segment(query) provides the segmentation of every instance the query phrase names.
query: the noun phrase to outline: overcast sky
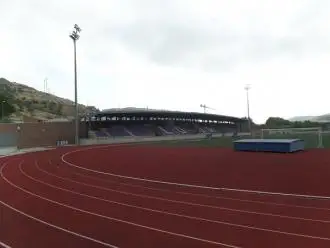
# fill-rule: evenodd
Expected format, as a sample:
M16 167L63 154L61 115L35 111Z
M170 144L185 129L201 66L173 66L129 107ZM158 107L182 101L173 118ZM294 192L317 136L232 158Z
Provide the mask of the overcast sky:
M300 115L317 115L330 112L330 1L326 0L95 0L0 0L0 76L21 83L43 90L43 80L47 77L51 93L70 99L74 99L73 70L73 44L68 35L75 23L79 24L82 29L81 38L78 42L78 69L79 101L83 104L94 105L101 109L117 107L144 107L188 111L202 111L200 104L202 103L214 108L213 113L230 115L242 117L247 115L245 85L250 83L250 116L257 122L263 122L270 116L290 117Z

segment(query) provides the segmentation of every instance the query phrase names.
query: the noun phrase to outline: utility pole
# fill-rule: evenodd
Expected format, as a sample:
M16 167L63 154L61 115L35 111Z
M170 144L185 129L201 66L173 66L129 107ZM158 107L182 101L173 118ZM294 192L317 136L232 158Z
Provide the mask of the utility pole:
M250 85L246 85L244 89L246 90L247 107L248 123L249 132L253 131L250 129L252 128L251 125L250 112L249 95Z
M72 40L73 40L74 46L74 79L75 97L75 144L78 145L79 145L79 122L80 124L79 115L78 103L77 88L77 68L76 49L76 43L80 36L79 34L81 31L80 27L76 24L74 25L74 29L70 35L69 35Z
M45 78L44 81L44 92L47 93L49 92L47 92L48 86L48 78Z

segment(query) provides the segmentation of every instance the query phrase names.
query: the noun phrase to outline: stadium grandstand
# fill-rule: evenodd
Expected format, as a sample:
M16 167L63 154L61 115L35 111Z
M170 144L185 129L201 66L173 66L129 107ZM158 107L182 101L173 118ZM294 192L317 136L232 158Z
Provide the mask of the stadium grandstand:
M239 132L244 132L247 128L247 121L243 118L205 113L173 111L136 108L123 108L121 109L107 109L89 116L85 119L88 124L89 129L88 136L91 138L100 138L144 136L145 137L173 135L200 134L220 133L224 135L234 135Z

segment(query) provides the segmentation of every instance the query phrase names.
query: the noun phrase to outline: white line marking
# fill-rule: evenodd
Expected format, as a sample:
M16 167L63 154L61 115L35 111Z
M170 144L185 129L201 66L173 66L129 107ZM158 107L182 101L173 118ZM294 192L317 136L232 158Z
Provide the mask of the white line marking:
M32 216L15 208L8 204L0 200L0 204L1 204L14 211L26 217L34 220L40 223L44 224L48 226L64 232L71 234L80 238L86 239L105 246L108 247L114 248L118 248L117 246L111 245L84 235L71 231L67 229L63 228L60 227L47 222Z
M89 198L105 202L123 206L127 207L134 208L146 211L160 213L165 215L169 215L194 220L207 222L212 223L232 226L241 228L245 229L249 229L268 232L282 234L290 236L305 237L303 238L309 237L315 237L309 235L295 233L280 231L272 229L260 228L252 226L238 224L222 221L213 220L204 218L186 215L178 214L170 212L153 209L123 203L109 200L102 198L97 197L86 194L76 192L52 185L41 180L36 179L28 175L24 172L20 166L19 168L21 173L30 179L41 184L63 191ZM300 218L296 219L305 220L315 221L317 220L313 220ZM330 221L326 221L323 223L330 223ZM323 237L316 237L314 238L319 238L323 239ZM318 222L324 222L322 221L317 221Z
M0 241L0 247L5 248L12 248L10 246Z
M101 171L91 169L79 166L70 162L64 159L65 157L71 154L83 151L100 148L101 147L90 147L83 149L79 149L72 151L67 152L62 155L61 158L62 161L70 166L100 174L113 176L114 177L122 178L140 181L156 183L184 187L193 188L206 189L222 191L240 192L244 193L257 194L270 195L281 196L294 197L310 199L325 200L330 200L330 196L312 195L296 194L276 192L260 191L254 190L240 189L234 188L218 187L204 186L200 185L188 184L173 182L157 180L128 176ZM106 145L101 148L107 147Z
M83 235L55 225L32 216L15 208L8 204L0 200L0 204L1 204L14 211L26 217L48 226L56 229L84 239L100 244L104 246L113 248L117 248L119 247L100 241L87 236ZM6 163L1 166L0 173L2 178L9 183L3 176L3 168L8 164ZM23 163L23 162L24 161L20 162Z
M135 184L129 183L118 182L113 180L102 179L97 177L76 172L70 172L73 174L88 178L91 178L97 181L111 183L121 185L129 186L135 188L140 188L157 191L164 192L187 195L196 196L205 198L218 199L228 200L242 202L261 204L263 205L278 206L297 208L307 209L320 210L330 211L330 208L317 207L313 206L307 206L290 204L271 202L262 201L254 200L249 200L237 198L220 196L216 195L209 195L196 193L192 193L180 191L176 191L170 190L151 187L148 187ZM48 163L53 164L51 159L49 159ZM40 170L46 172L39 167L37 166ZM59 168L58 164L56 168Z
M29 191L13 183L6 178L3 174L3 170L5 166L2 166L0 170L0 174L3 179L4 180L13 187L14 187L28 194L36 197L51 203L64 207L83 213L112 221L126 224L150 230L167 234L174 236L190 239L210 244L224 246L224 247L235 248L242 248L237 246L222 243L195 237L177 233L172 232L156 228L138 224L133 222L128 221L106 216L88 211L81 209L65 204L52 200Z
M330 220L323 220L313 219L298 217L275 214L260 212L244 210L239 209L229 208L212 205L201 204L190 202L184 201L172 200L167 198L150 196L149 195L137 194L124 191L115 190L100 186L98 186L73 180L68 178L59 176L40 168L36 160L35 164L36 168L40 171L53 177L59 178L59 179L67 181L86 186L112 192L117 192L122 194L131 195L143 198L149 198L169 202L180 204L195 206L200 207L204 207L222 210L232 212L251 214L265 216L275 217L287 219L292 219L296 220L316 222L321 223L326 223L324 224L330 223ZM49 185L49 186L57 188L56 186ZM37 181L37 179L30 179ZM47 183L43 183L47 185L49 184ZM24 174L23 170L22 173ZM98 198L101 199L103 198Z

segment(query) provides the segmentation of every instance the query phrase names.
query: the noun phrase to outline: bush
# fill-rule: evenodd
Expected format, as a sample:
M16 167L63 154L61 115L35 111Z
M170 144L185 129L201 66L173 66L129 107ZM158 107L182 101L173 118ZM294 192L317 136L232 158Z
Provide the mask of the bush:
M56 110L56 103L54 102L49 102L48 107L49 111L51 112L55 112Z
M33 105L31 101L25 101L24 104L28 111L29 112L33 112L34 110Z
M56 114L58 115L62 115L62 110L63 106L61 104L57 104Z

